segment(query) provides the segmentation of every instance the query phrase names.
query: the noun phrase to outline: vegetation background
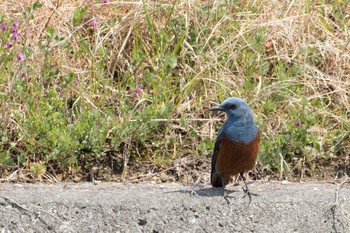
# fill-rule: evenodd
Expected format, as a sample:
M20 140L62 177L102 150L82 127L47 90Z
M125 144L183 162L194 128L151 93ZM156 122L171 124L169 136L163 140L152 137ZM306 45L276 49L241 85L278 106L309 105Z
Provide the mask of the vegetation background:
M349 1L306 0L300 1L247 0L243 1L231 0L196 1L192 0L139 1L27 0L19 1L9 0L0 2L0 112L1 116L0 137L0 177L2 181L63 180L142 180L149 179L166 181L173 180L184 182L208 182L210 159L217 130L225 119L224 115L212 115L207 109L233 95L246 99L256 116L256 120L263 134L257 168L250 173L251 178L306 179L326 179L349 175L350 135L350 8Z

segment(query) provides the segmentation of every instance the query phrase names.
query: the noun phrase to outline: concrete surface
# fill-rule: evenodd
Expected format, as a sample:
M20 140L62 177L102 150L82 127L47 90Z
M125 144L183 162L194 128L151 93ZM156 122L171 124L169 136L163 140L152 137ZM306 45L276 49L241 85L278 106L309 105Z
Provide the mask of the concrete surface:
M229 185L226 190L228 197L224 198L222 189L205 186L187 186L176 183L141 183L137 184L125 183L101 183L96 186L92 183L20 184L0 183L0 232L154 232L302 232L350 232L350 184L308 183L249 182L250 191L254 194L250 205L242 190L242 184L238 186Z

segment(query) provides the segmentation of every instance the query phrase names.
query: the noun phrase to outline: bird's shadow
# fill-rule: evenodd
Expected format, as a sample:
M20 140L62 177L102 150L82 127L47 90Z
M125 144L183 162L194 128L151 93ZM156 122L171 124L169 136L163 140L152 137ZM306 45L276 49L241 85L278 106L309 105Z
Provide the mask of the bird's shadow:
M183 189L171 191L164 192L167 194L168 193L179 193L188 194L192 196L205 197L211 197L228 195L234 193L240 192L240 190L230 190L222 188L210 187L204 187L206 188L200 187L198 190L198 187L194 187L193 189Z
M223 197L229 206L231 204L231 199L235 200L243 198L248 197L248 206L249 206L252 200L251 196L258 196L258 194L252 193L249 192L249 194L244 192L244 190L236 189L238 190L231 190L223 188L211 187L200 187L196 186L198 187L193 187L193 189L183 189L165 192L166 193L180 193L187 194L194 197ZM241 193L245 194L241 197L240 197L236 195L240 195L237 193Z

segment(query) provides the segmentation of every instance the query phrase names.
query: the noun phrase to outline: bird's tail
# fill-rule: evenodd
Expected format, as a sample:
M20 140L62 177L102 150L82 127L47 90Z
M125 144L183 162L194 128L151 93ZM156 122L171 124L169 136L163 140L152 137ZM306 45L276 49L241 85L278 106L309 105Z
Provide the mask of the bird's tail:
M224 187L229 183L229 179L227 179L223 176L216 172L215 169L212 169L211 174L211 183L213 187Z

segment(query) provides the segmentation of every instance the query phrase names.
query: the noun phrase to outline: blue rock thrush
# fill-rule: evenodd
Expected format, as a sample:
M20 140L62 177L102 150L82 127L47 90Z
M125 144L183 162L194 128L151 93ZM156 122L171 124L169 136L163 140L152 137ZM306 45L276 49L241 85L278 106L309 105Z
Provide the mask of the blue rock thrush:
M232 97L227 99L221 103L221 106L210 108L211 111L224 111L227 115L227 119L220 129L216 141L212 158L211 181L212 186L217 187L225 187L225 185L229 183L231 176L241 175L245 185L244 192L248 194L250 201L251 199L245 179L244 173L250 170L255 166L260 140L260 131L254 121L253 115L251 110L245 101L239 98Z

